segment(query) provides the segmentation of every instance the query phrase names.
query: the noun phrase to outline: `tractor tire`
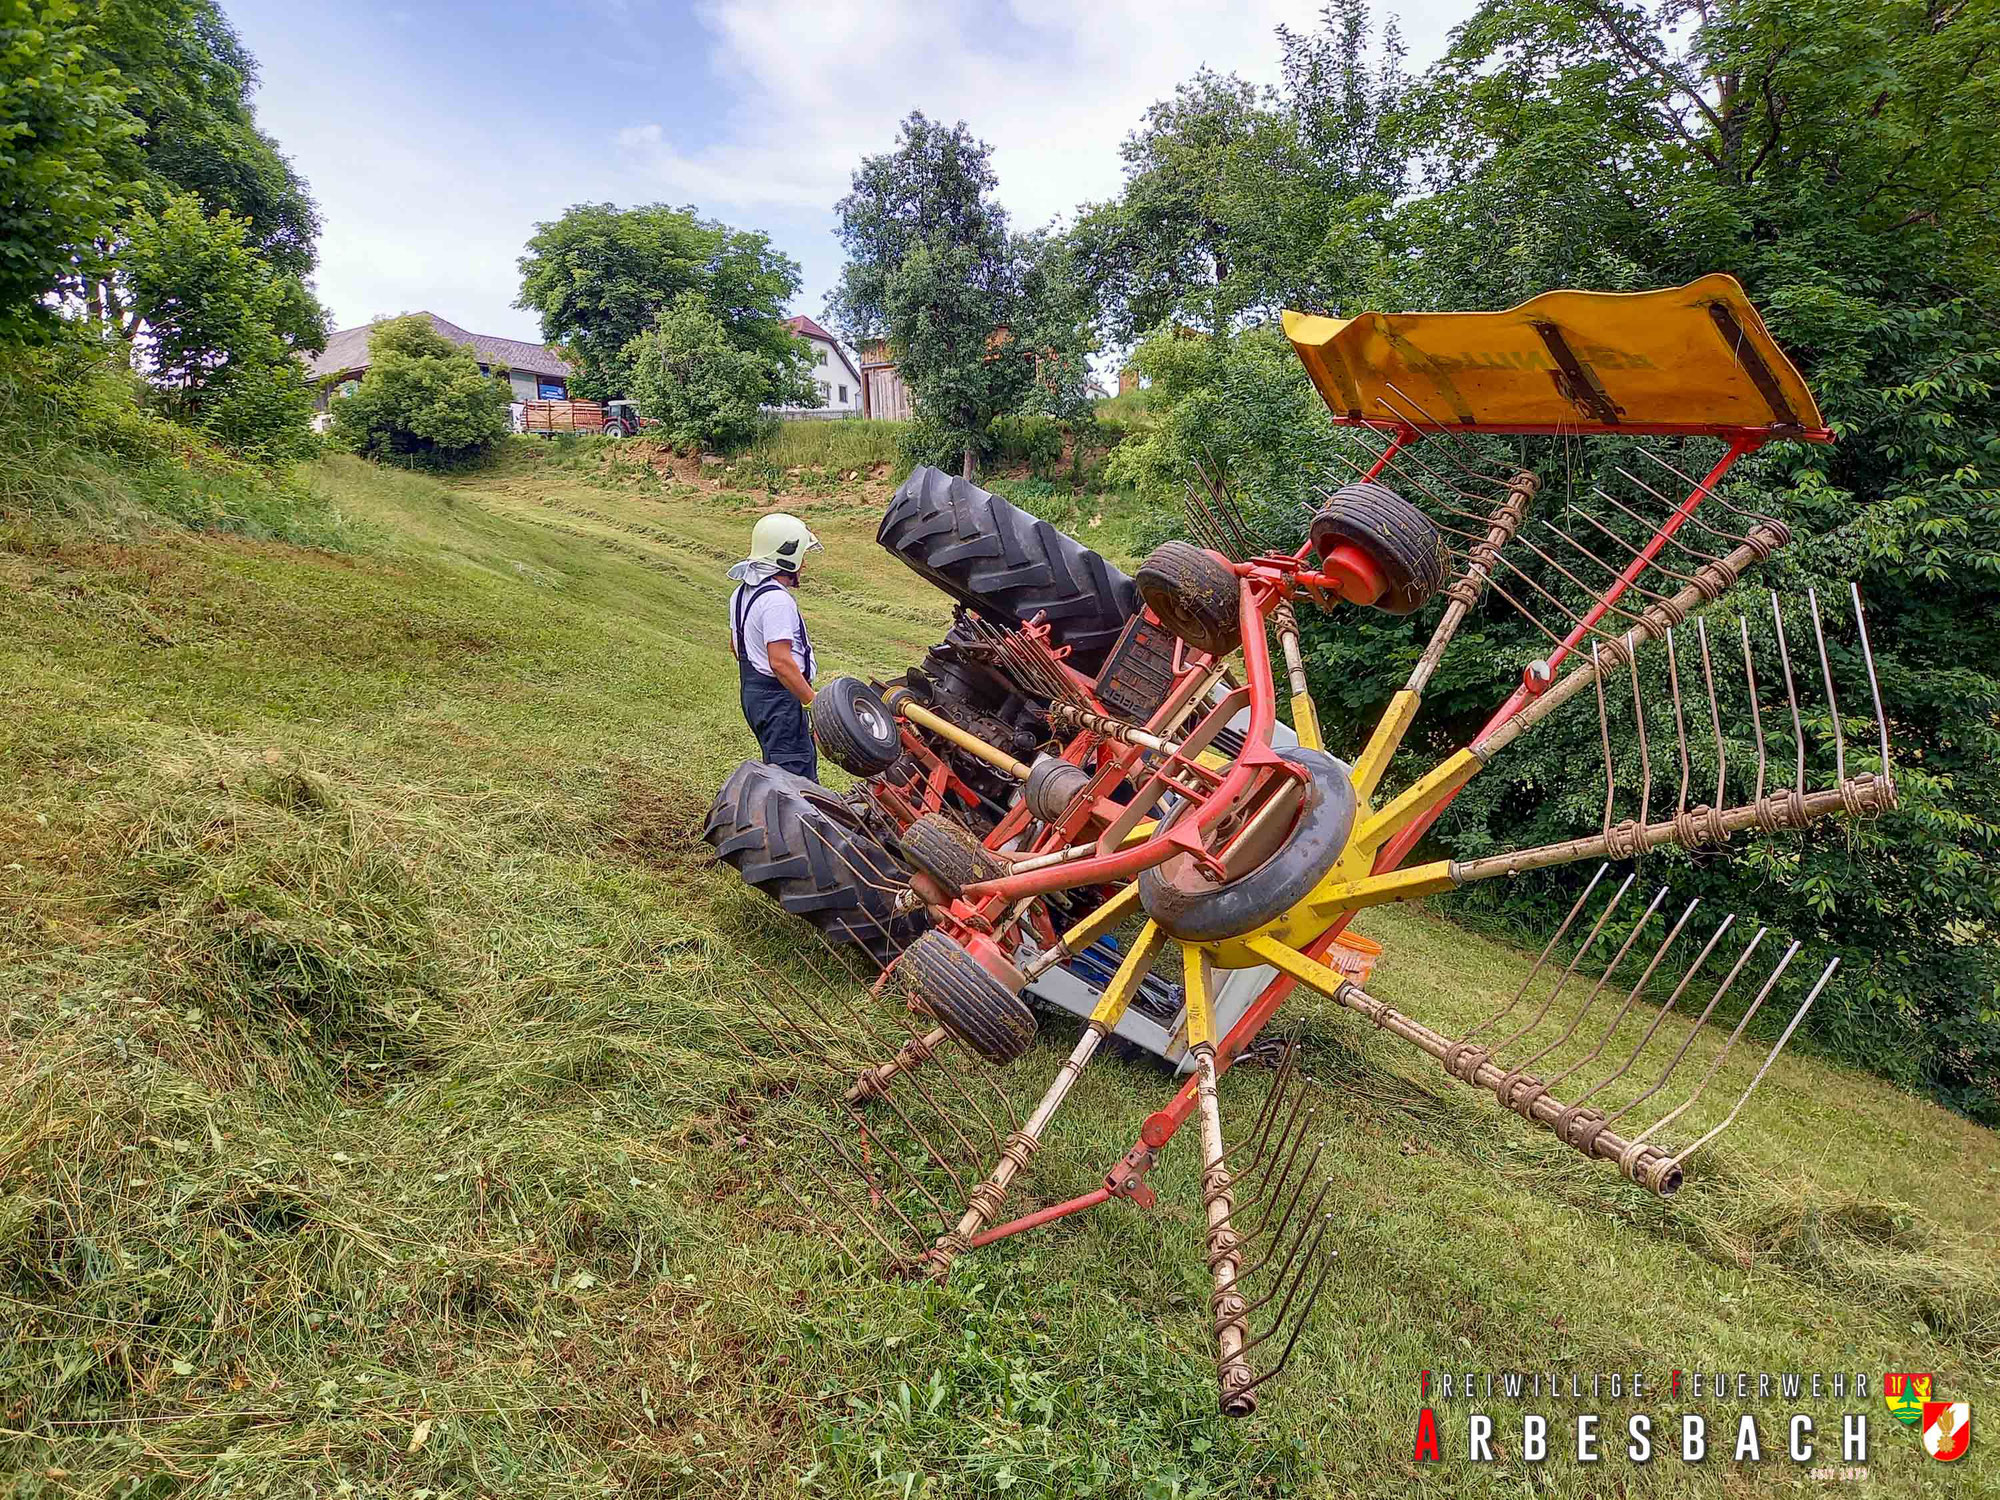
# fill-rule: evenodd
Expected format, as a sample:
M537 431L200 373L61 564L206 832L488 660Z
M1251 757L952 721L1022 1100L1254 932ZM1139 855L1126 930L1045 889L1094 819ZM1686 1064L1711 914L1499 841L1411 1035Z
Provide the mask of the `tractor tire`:
M927 1011L970 1051L999 1067L1017 1060L1032 1047L1038 1029L1034 1012L1018 990L1010 991L982 967L963 946L939 930L925 933L908 947L896 972L906 978Z
M1139 603L1133 580L1062 532L964 480L925 465L914 470L892 498L878 531L877 541L923 577L990 620L1011 628L1043 613L1054 645L1071 648L1070 664L1087 675L1097 672Z
M814 782L754 759L743 763L724 783L705 822L704 839L750 884L836 941L858 947L884 967L927 926L922 916L894 912L895 893L908 882L907 870L846 803Z
M807 713L813 737L821 752L836 764L856 777L866 778L888 770L902 755L901 735L894 716L874 690L856 677L844 676L833 678L817 693Z
M1337 543L1351 543L1366 552L1384 572L1385 590L1373 607L1402 616L1416 611L1443 589L1450 575L1451 560L1440 530L1421 510L1388 487L1371 481L1347 485L1333 494L1314 516L1309 531L1314 550L1323 558Z
M1181 541L1167 541L1154 550L1137 573L1137 588L1146 605L1169 631L1195 649L1221 659L1240 645L1239 582L1227 563L1216 554Z
M968 831L943 813L931 813L918 818L899 836L905 860L912 869L929 876L949 898L957 899L967 885L998 878L1006 873L1007 866Z
M1141 908L1173 938L1189 942L1214 942L1251 932L1295 907L1339 860L1351 834L1358 805L1348 765L1322 752L1294 746L1277 751L1282 758L1309 769L1311 776L1297 823L1281 845L1255 867L1234 880L1213 884L1194 866L1190 855L1177 855L1140 873L1139 882ZM1169 826L1187 811L1185 803L1168 818Z

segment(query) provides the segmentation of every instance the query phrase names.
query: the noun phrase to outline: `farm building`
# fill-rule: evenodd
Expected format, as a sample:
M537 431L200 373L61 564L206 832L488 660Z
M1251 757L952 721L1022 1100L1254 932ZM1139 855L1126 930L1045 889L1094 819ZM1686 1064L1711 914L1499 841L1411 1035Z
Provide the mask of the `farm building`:
M415 314L426 319L443 338L472 349L484 374L501 367L506 368L514 402L568 399L571 366L545 345L472 333L429 312ZM373 324L337 331L330 336L325 351L308 361L309 378L322 385L317 398L320 411L326 411L330 394L343 394L350 383L359 383L369 364L368 343Z
M862 413L863 409L862 377L851 359L835 338L811 318L801 315L789 318L785 325L792 334L806 341L811 348L814 365L812 375L819 391L819 404L815 407L789 407L780 409L782 415L796 417L837 417Z
M863 409L865 415L876 419L907 420L913 415L911 396L901 377L885 340L873 340L861 345Z

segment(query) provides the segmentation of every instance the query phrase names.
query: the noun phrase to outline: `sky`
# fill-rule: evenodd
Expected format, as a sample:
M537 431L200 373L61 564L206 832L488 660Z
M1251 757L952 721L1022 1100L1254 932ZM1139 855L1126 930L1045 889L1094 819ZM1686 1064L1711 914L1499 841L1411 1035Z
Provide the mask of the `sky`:
M316 288L340 329L401 312L427 310L476 332L538 340L537 315L517 308L519 257L535 225L580 202L688 204L735 227L761 230L802 266L804 287L792 310L817 317L842 265L833 209L860 158L893 147L899 121L912 109L969 126L992 146L999 195L1018 227L1033 227L1115 194L1121 180L1120 143L1149 106L1204 66L1267 83L1277 79L1276 26L1311 27L1318 0L774 0L656 3L642 0L354 0L330 6L291 0L223 0L260 67L257 117L308 181L324 216ZM1433 59L1474 0L1401 0L1381 7L1398 18L1413 66Z

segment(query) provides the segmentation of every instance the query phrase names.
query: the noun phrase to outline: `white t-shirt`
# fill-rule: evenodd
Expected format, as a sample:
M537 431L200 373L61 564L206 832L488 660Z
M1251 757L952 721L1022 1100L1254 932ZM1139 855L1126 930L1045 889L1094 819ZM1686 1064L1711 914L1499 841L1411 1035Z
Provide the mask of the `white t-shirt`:
M800 610L790 588L779 585L767 589L744 613L741 645L753 667L766 676L773 675L769 660L768 645L773 640L790 642L794 662L811 682L814 674L810 669L806 631ZM745 587L741 586L731 594L730 615L733 621Z

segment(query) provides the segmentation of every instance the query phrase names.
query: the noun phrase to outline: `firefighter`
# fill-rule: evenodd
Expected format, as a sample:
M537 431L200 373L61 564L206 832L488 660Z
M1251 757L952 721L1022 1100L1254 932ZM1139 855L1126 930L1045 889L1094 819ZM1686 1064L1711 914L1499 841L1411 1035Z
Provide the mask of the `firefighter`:
M817 781L817 752L805 711L813 700L814 656L803 618L794 595L800 584L806 553L821 550L821 542L799 518L781 513L764 516L753 527L749 557L731 569L728 576L739 584L730 597L730 645L739 667L740 702L746 721L757 739L763 761Z

